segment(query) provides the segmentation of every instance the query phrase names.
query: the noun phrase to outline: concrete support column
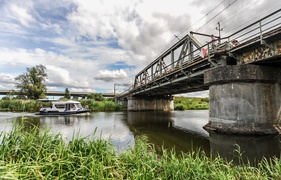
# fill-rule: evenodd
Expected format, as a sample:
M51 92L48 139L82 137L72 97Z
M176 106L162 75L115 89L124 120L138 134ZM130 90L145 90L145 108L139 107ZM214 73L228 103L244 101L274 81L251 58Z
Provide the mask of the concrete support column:
M255 65L241 65L239 66L225 66L216 68L205 72L204 77L205 84L210 85L209 90L210 102L209 119L209 123L203 127L206 129L224 133L251 134L275 134L281 132L280 126L281 122L281 69Z
M127 98L125 98L119 99L115 97L115 103L116 103L123 106L127 107L128 102Z
M174 109L174 100L173 96L161 96L151 97L141 96L133 97L135 96L132 96L128 97L128 104L127 109L130 111L173 111Z

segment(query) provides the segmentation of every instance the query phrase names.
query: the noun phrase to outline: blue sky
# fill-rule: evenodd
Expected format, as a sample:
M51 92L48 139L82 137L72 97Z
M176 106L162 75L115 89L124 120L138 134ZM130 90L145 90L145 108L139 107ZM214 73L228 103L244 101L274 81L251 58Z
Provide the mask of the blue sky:
M211 1L203 0L175 0L171 1L155 0L101 0L97 1L91 0L55 0L51 1L43 0L0 0L0 89L15 89L15 83L14 78L20 74L26 72L26 68L41 64L45 66L48 77L46 84L48 90L63 90L68 87L70 91L113 92L114 83L133 83L135 75L177 40L174 35L182 37L190 31L195 31L199 29L201 33L217 34L215 27L219 21L224 29L222 33L227 34L239 29L279 8L281 4L280 0L215 0Z

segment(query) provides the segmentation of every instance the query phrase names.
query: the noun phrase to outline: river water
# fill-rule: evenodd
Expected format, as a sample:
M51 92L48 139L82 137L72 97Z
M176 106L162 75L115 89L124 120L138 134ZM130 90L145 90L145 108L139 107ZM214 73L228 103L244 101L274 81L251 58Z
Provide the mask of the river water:
M66 141L70 141L73 136L90 137L102 138L108 140L113 144L117 151L122 152L133 145L136 137L142 135L147 135L149 143L153 143L159 151L162 147L169 149L175 148L177 153L195 151L199 148L205 151L207 155L214 157L218 154L228 160L234 159L234 161L240 161L235 157L242 154L244 161L249 161L255 164L264 157L280 157L281 144L280 141L280 136L266 135L268 136L252 136L222 135L214 133L209 133L202 128L208 121L208 110L190 110L185 111L161 112L93 112L88 116L38 116L28 113L12 113L0 112L0 131L4 131L9 132L12 128L14 123L19 124L23 124L26 126L36 125L42 131L49 128L52 133L56 134L60 133L64 137Z

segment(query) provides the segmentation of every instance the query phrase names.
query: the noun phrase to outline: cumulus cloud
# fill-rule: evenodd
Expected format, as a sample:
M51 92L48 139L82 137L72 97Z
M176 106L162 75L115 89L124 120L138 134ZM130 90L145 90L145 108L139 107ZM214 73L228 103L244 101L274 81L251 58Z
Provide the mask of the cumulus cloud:
M3 83L13 83L14 82L14 78L7 74L1 73L0 74L0 82Z
M3 89L7 89L12 90L10 89L15 89L15 82L13 77L8 74L2 73L0 73L0 88Z
M69 71L63 68L58 67L50 65L49 65L47 66L46 67L46 71L48 75L48 79L45 81L47 81L47 85L52 86L59 86L57 85L63 86L68 85L70 80L70 75Z
M96 81L97 80L100 80L108 82L112 82L117 80L121 80L126 78L128 77L125 71L121 69L119 70L111 70L113 71L105 70L101 70L98 72L100 73L95 76Z
M253 21L279 8L281 4L280 0L272 0L270 4L263 0L237 1L233 0L223 1L219 0L209 1L195 0L191 1L181 0L166 1L158 0L122 0L118 1L110 0L97 1L87 0L53 0L52 2L41 0L14 0L10 1L3 1L0 6L0 71L3 77L0 83L1 88L7 87L5 81L12 81L14 77L24 72L26 68L41 64L47 67L48 79L47 88L53 90L67 88L74 90L97 90L112 91L114 81L118 83L131 82L136 74L155 59L162 52L177 41L174 34L181 38L192 30L210 34L218 34L216 28L218 21L224 29L222 33L223 36L236 30L240 26ZM125 67L117 67L118 62L123 62ZM206 42L201 36L197 38L202 42ZM227 7L234 2L233 6Z

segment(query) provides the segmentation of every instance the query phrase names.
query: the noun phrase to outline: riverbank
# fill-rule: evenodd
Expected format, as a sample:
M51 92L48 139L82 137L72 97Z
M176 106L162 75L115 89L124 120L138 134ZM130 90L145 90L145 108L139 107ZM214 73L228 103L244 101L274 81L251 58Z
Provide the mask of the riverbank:
M280 178L281 170L281 163L279 159L263 160L256 168L246 164L234 165L230 162L225 161L219 157L215 158L209 157L202 151L199 151L176 155L174 151L168 151L163 148L161 153L157 153L154 146L148 143L145 137L138 137L132 147L122 153L117 153L109 142L104 140L92 138L83 138L75 137L67 144L59 133L53 135L49 132L38 133L38 129L23 129L23 127L18 126L8 133L1 132L0 151L0 164L1 168L0 175L0 179L73 179L77 178L82 179L276 179ZM241 154L241 151L236 154Z
M178 97L176 96L174 100L174 109L177 110L198 110L209 109L209 98L205 98L187 97Z
M41 104L45 107L51 106L51 102L41 102L34 100L21 100L19 99L3 100L4 99L0 100L0 111L5 112L35 112L39 111L39 108ZM195 110L208 109L209 107L209 99L207 98L203 98L183 97L175 97L174 102L174 106L175 110ZM126 107L120 105L115 103L113 98L109 99L105 99L100 101L97 101L93 99L85 99L79 100L84 108L86 106L92 111L117 111L126 110Z
M26 100L13 99L9 100L0 100L0 111L5 112L38 112L41 104L45 107L49 107L51 106L51 102L41 102L34 100ZM97 101L93 99L81 99L83 100L79 100L84 108L87 105L90 110L93 111L114 111L125 110L126 108L122 106L115 103L113 99L105 99L101 101Z

